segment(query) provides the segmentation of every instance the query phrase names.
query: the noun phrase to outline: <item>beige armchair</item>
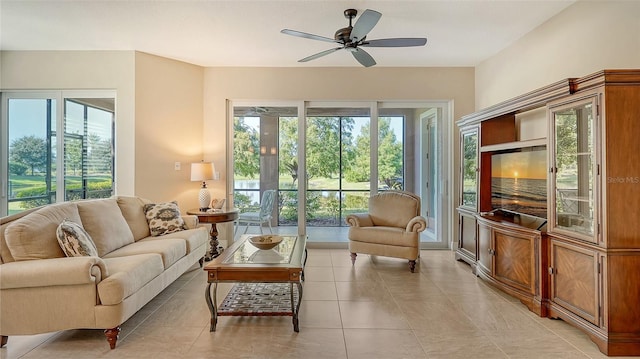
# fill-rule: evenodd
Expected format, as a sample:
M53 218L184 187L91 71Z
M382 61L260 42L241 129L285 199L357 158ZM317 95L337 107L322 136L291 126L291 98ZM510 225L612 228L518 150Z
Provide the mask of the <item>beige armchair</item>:
M348 237L352 263L355 263L357 253L363 253L367 254L408 259L411 272L415 270L416 261L419 256L419 233L425 230L427 226L425 218L420 215L420 198L413 193L402 191L385 191L371 196L369 200L369 213L349 214L345 220L350 227Z

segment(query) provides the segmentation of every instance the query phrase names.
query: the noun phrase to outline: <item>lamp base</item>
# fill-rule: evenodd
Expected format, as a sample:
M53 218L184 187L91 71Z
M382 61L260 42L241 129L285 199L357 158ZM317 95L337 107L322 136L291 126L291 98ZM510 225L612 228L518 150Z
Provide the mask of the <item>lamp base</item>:
M198 198L199 200L199 204L200 208L199 209L201 212L205 212L209 209L209 205L211 201L211 198L209 190L205 187L200 189Z

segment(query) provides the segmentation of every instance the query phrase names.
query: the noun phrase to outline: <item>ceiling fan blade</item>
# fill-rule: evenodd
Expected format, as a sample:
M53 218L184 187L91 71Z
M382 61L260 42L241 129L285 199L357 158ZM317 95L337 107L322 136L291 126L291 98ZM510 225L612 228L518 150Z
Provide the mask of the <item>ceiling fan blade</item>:
M315 40L323 41L328 42L336 43L338 42L334 39L317 35L307 33L294 30L286 29L282 29L281 33L294 36L299 37Z
M373 10L367 9L357 20L352 30L350 35L350 39L355 42L362 40L373 28L381 18L382 14L378 12Z
M299 62L307 62L318 58L329 54L341 49L342 49L342 47L338 47L336 48L335 48L327 50L321 52L304 58L298 61Z
M390 38L386 39L367 40L358 46L379 47L403 47L420 46L424 46L427 42L427 38Z
M366 52L367 51L357 48L351 48L349 49L356 60L361 64L366 67L370 67L374 65L376 65L376 63L372 56Z

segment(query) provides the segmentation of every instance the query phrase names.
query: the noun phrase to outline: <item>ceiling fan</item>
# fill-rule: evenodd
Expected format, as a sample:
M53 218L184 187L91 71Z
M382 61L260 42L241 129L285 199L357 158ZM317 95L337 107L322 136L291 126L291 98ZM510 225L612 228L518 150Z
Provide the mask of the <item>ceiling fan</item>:
M360 47L399 47L422 46L426 44L427 38L393 38L369 40L366 39L367 34L373 29L383 14L376 11L368 9L357 19L356 23L352 27L352 20L357 16L357 10L353 9L348 9L344 11L344 15L349 21L349 26L336 31L333 39L331 38L288 29L281 30L281 33L294 36L316 40L340 44L340 46L332 49L326 50L299 60L298 62L305 62L316 59L342 49L350 51L356 60L365 67L369 67L375 65L376 63L372 56Z

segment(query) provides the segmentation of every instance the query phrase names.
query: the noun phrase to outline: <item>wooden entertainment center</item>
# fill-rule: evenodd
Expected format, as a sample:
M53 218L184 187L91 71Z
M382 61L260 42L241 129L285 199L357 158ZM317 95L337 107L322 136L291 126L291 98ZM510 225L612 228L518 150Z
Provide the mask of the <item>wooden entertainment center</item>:
M604 70L584 77L567 79L463 117L457 123L460 129L460 181L459 232L456 258L470 264L475 274L518 299L539 316L562 319L587 333L603 353L613 356L640 355L640 70ZM546 177L546 218L539 218L515 211L502 210L492 203L492 155L542 146L546 147L547 158ZM517 192L512 202L518 204L520 199Z

